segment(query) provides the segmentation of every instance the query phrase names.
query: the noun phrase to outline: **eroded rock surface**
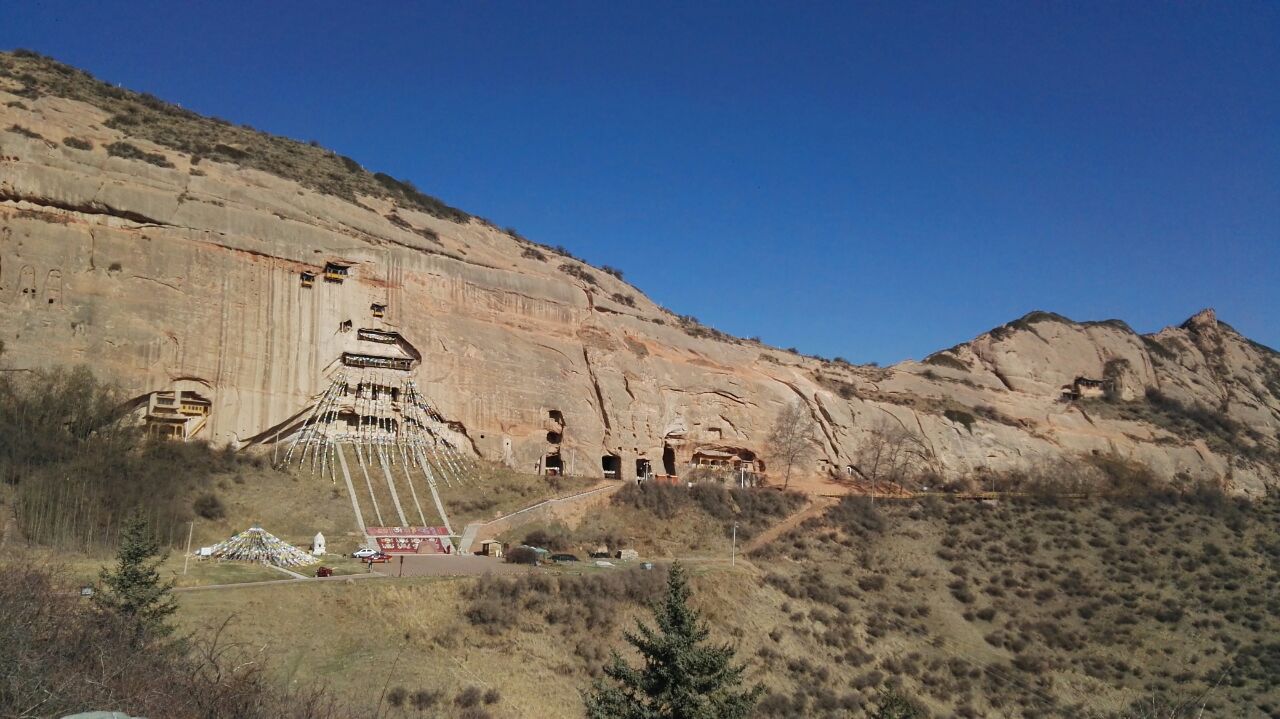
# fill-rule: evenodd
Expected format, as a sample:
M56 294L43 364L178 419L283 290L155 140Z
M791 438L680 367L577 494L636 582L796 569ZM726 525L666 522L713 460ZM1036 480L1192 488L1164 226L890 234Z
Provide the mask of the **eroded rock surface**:
M315 404L355 330L398 332L421 356L415 370L418 387L481 455L528 470L543 469L556 451L566 472L589 475L684 472L693 457L770 460L765 436L784 405L802 399L821 429L799 486L829 492L863 469L859 451L887 425L900 426L922 440L929 467L945 477L1029 467L1053 458L1110 453L1146 463L1163 477L1217 480L1237 491L1257 493L1275 482L1280 411L1280 356L1242 337L1206 310L1180 326L1142 337L1120 322L1080 323L1038 312L922 361L882 369L824 362L684 324L619 278L465 216L454 216L387 194L333 195L299 166L273 174L233 160L235 147L206 156L151 141L93 98L58 96L40 74L64 72L42 60L0 54L0 332L12 368L86 362L139 396L178 389L210 400L200 437L237 446L274 441ZM339 282L325 275L334 265L348 268Z

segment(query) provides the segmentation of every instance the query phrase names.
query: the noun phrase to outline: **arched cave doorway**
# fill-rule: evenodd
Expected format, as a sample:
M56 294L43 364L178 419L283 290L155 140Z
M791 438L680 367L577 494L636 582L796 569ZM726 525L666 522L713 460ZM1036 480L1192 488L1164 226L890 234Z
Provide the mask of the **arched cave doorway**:
M610 454L602 456L601 463L604 477L608 479L617 479L621 478L621 470L622 462L619 456Z
M676 476L675 450L669 445L664 445L662 461L665 474L669 476Z
M544 468L545 474L549 475L558 476L563 474L563 464L561 456L558 452L556 453L547 455L544 461Z

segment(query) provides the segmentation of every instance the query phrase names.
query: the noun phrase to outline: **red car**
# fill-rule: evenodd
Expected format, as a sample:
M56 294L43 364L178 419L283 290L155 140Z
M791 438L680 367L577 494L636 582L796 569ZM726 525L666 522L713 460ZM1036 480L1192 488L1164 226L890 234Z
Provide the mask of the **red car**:
M334 572L332 568L322 566L316 569L315 577L328 577L333 576Z
M373 556L365 558L363 561L367 563L385 563L390 561L391 557L390 555L384 552L380 552Z

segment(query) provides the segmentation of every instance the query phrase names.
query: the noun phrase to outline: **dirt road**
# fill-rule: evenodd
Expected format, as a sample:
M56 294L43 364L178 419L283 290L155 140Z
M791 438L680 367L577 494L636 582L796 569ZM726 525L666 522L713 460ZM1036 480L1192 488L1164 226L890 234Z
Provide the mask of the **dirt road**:
M743 545L742 554L747 555L773 541L783 534L798 526L806 520L818 515L837 502L838 498L826 496L811 496L806 505L796 512L761 533Z

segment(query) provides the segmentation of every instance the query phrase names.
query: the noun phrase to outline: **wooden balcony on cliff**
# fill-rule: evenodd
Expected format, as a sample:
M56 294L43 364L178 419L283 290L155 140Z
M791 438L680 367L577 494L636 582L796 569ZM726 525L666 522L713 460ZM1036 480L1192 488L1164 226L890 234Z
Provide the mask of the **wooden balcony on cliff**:
M330 262L325 265L324 272L325 280L329 282L340 283L344 282L350 275L350 266L335 262Z
M357 338L364 341L376 342L386 344L394 344L402 341L399 333L374 329L362 328L357 331Z
M352 367L367 367L407 371L411 369L413 360L404 358L395 358L345 352L342 356L342 361L344 365Z

